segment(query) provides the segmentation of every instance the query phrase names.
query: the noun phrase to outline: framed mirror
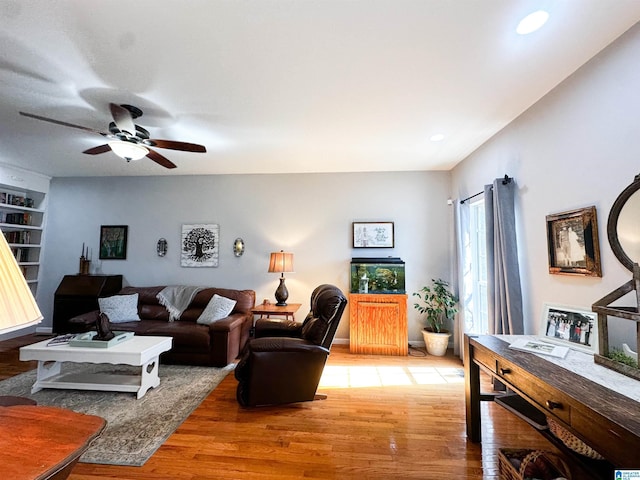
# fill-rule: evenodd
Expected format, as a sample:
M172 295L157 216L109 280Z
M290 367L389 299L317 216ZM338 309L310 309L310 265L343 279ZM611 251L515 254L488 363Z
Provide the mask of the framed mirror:
M640 263L640 223L638 220L640 217L640 175L637 175L632 183L618 196L613 205L608 219L607 230L608 239L613 252L616 257L628 270L633 271L634 265Z

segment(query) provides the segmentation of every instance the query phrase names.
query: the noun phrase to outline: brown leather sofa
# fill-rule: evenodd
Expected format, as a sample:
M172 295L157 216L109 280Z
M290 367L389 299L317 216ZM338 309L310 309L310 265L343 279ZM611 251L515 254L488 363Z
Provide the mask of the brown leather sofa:
M250 340L241 360L235 370L235 376L238 381L236 396L239 403L243 406L273 405L314 400L319 382L339 323L347 303L347 299L340 289L332 285L325 284L317 287L311 295L311 309L303 323L287 320L261 319L256 321L254 338Z
M255 291L218 288L206 288L198 292L179 320L169 322L169 315L167 309L161 305L156 296L165 286L152 287L124 287L117 295L128 295L138 293L138 311L141 321L109 324L113 331L133 331L137 335L172 336L173 345L171 350L161 355L161 362L166 363L222 367L236 360L245 347L249 338L253 322L253 315L251 311L255 304ZM209 325L200 325L196 321L214 294L235 300L236 304L230 315ZM95 329L95 324L99 311L94 311L71 318L70 322L84 324L83 330L87 331Z

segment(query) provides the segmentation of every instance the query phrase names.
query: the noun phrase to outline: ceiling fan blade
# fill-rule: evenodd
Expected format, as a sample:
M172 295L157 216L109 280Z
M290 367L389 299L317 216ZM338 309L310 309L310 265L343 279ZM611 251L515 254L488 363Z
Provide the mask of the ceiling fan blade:
M109 105L112 116L116 125L121 132L125 132L132 136L136 135L136 130L134 122L130 111L122 106L112 103L109 104Z
M155 147L176 150L192 152L205 153L207 149L202 145L195 144L191 143L167 140L151 139L149 140Z
M109 136L108 134L91 128L73 124L66 122L45 117L25 112L20 111L19 113L24 116L51 123L55 124L87 131L92 133L96 133L103 136Z
M146 156L155 162L164 167L170 169L176 168L176 165L160 154L148 148L149 152Z
M82 152L85 154L95 155L105 153L111 151L111 147L107 144L97 146L86 150Z

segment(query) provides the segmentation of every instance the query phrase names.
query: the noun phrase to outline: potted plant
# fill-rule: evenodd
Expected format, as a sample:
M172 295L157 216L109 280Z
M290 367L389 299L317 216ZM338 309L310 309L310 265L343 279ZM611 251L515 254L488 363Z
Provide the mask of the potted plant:
M420 303L414 303L414 308L422 314L426 314L426 321L427 325L422 331L428 353L437 356L443 356L446 352L450 334L444 327L447 320L452 318L459 311L457 310L458 298L450 291L448 282L441 279L432 279L432 285L423 287L419 292L414 292L412 296L419 297Z

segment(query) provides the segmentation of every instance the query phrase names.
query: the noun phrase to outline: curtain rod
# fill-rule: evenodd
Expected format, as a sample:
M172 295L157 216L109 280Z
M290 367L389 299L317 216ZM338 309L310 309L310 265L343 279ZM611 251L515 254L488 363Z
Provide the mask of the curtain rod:
M462 200L461 201L460 203L463 204L467 201L480 195L484 193L484 191L481 191ZM502 182L503 185L506 185L512 181L512 178L505 174L503 179Z

